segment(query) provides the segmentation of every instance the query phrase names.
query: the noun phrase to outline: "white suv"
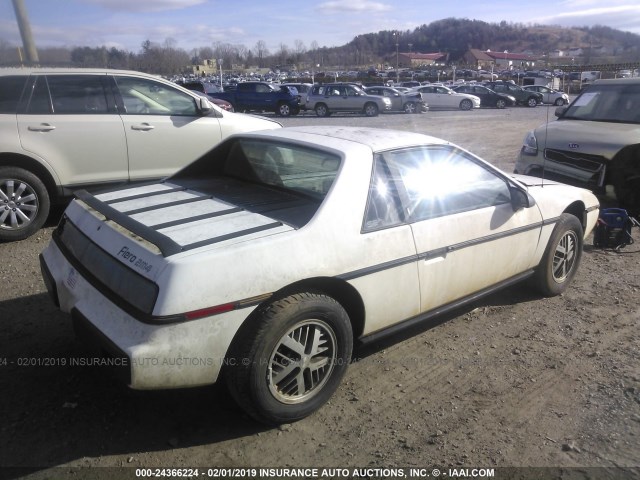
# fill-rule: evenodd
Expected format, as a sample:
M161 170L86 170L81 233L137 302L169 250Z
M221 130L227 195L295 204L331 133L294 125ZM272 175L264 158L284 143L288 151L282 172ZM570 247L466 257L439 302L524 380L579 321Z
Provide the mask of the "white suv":
M100 69L34 69L0 69L0 241L24 239L37 231L46 221L52 203L59 203L69 198L75 190L157 179L168 175L198 158L230 134L255 130L279 128L281 124L271 120L223 111L195 93L155 76L137 72Z

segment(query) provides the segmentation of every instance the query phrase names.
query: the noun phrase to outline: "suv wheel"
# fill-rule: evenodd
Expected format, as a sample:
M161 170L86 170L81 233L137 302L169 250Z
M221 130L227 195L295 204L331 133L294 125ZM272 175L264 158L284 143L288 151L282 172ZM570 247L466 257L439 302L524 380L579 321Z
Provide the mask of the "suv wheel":
M496 108L500 109L504 109L506 106L506 102L505 100L501 98L496 101Z
M320 117L328 117L330 114L328 107L325 104L321 103L317 105L316 104L315 111L317 116Z
M25 239L40 229L47 219L50 208L50 201L48 192L42 181L34 174L24 169L12 167L0 167L0 241L12 241Z
M537 101L535 97L529 97L526 103L528 107L536 107L537 105Z
M292 113L290 106L286 103L282 102L278 105L277 111L278 115L279 115L283 117L287 117L291 115Z
M370 117L374 117L378 115L379 111L378 106L374 103L369 102L371 103L367 103L364 107L364 112L366 116Z

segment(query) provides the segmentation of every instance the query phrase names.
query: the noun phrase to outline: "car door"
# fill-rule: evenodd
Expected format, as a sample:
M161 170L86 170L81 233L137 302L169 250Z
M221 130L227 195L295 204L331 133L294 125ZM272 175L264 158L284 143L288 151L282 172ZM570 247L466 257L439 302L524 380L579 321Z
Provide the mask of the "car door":
M427 311L463 298L516 276L531 268L542 225L542 217L536 206L513 211L509 180L489 166L466 152L449 145L407 149L385 153L385 158L402 187L404 211L411 226L416 246L422 312Z
M363 100L358 91L353 87L348 85L346 86L341 86L340 90L342 94L342 100L344 103L344 110L351 111L357 111L362 110L363 106Z
M430 86L426 86L418 89L418 90L422 95L423 100L428 104L430 108L441 108L444 106L442 96L438 94L435 87Z
M382 156L376 154L362 228L362 248L372 260L369 267L360 271L351 273L345 277L360 293L367 312L367 320L363 334L366 335L420 314L420 294L416 250L411 227L406 221L396 183Z
M124 181L128 179L128 164L126 140L122 121L117 112L113 96L108 88L107 75L73 74L49 74L33 75L28 85L29 91L23 107L17 117L20 140L23 148L43 159L54 169L62 186L85 186L102 183Z
M197 108L195 97L165 83L142 77L119 75L114 77L122 102L122 120L125 130L129 160L129 176L131 180L153 179L167 176L204 154L220 141L222 137L220 119L214 115L202 115Z

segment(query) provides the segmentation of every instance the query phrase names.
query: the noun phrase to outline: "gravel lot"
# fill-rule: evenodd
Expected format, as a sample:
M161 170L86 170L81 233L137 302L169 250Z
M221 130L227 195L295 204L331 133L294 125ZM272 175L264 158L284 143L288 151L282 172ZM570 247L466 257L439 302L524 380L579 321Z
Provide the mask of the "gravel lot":
M94 367L69 366L69 359L87 356L83 346L75 341L68 317L55 309L47 295L39 273L38 254L48 242L56 219L53 215L47 228L26 241L0 244L0 412L0 478L136 478L135 469L85 468L90 467L309 467L368 468L417 467L428 468L575 467L570 478L640 478L640 253L640 235L635 228L636 243L619 254L586 247L581 268L570 290L556 298L541 298L523 285L498 293L441 320L355 352L356 361L351 365L343 383L328 405L306 420L272 429L258 425L242 414L220 386L178 391L144 392L130 390ZM430 112L419 115L391 114L370 118L349 115L318 118L312 113L280 120L285 126L311 124L363 125L417 131L448 139L511 172L525 132L553 117L553 107L522 108ZM534 470L538 478L567 478L567 471ZM530 478L528 471L515 471L515 478Z

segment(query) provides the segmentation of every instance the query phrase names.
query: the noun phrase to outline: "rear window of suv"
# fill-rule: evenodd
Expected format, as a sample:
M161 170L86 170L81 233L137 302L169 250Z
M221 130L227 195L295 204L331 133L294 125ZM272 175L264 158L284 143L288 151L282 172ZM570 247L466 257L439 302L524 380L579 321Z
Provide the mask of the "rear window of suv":
M46 76L42 75L37 78L27 110L28 114L101 114L108 113L107 101L100 77L88 75L58 75Z
M21 97L24 86L28 77L26 76L4 76L0 78L0 114L16 114L18 103Z

